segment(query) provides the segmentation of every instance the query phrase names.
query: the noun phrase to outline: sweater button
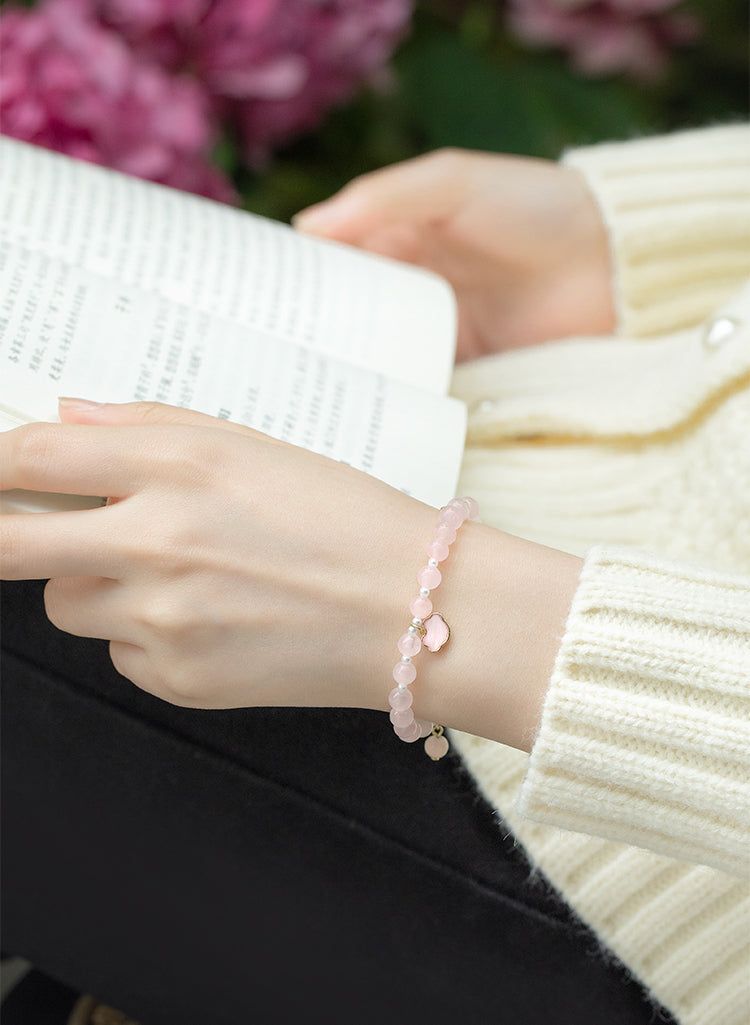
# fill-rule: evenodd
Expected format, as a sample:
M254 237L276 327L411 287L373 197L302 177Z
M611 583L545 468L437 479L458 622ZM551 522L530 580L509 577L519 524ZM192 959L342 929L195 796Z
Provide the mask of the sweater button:
M717 348L722 345L732 337L736 332L739 326L739 321L732 317L723 315L717 317L708 323L705 328L703 338L705 345L711 348Z

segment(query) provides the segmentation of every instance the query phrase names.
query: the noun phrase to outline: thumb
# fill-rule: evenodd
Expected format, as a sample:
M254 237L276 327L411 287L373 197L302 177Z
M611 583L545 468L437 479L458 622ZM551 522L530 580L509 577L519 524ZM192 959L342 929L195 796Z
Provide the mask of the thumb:
M64 423L72 424L131 425L184 425L220 428L228 430L254 433L250 429L228 421L191 410L155 402L101 403L79 398L62 397L58 400L60 420Z

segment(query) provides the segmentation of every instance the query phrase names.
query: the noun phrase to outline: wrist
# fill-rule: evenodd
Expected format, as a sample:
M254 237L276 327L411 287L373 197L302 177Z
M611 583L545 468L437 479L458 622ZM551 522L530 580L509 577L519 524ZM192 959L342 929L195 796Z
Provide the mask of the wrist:
M562 234L568 244L567 256L561 263L571 304L571 315L581 316L581 310L585 310L586 323L582 327L586 333L612 334L616 326L614 287L614 272L611 242L601 209L583 174L576 168L562 165L559 170L567 179L567 230Z
M415 715L529 751L539 728L542 708L583 561L568 554L528 542L480 524L466 523L441 570L444 578L433 604L452 628L450 641L439 654L420 653L418 676L413 688ZM403 608L408 611L408 586Z
M360 559L361 567L348 610L356 609L351 634L351 678L359 681L356 694L352 694L352 705L390 712L388 693L395 685L392 675L393 666L398 657L397 642L411 620L409 601L417 589L416 574L426 560L424 549L436 521L437 510L397 491L391 491L388 496L389 501L378 507L377 542L364 562Z

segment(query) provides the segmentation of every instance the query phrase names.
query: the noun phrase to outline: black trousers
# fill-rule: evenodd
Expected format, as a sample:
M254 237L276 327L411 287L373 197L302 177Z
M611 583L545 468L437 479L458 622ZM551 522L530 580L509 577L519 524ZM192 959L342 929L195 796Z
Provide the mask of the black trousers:
M530 868L453 754L434 764L414 747L395 740L382 714L347 710L261 709L198 711L173 707L137 689L113 671L105 644L68 637L50 626L43 614L41 583L2 585L2 872L3 950L28 958L42 970L127 1012L145 1025L444 1025L640 1025L669 1020L613 960L602 955L595 939Z

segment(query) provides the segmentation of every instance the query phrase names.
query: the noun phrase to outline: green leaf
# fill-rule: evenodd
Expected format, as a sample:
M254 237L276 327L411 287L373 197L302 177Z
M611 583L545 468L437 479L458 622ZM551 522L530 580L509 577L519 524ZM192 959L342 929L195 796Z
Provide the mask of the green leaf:
M556 157L565 146L609 138L647 129L652 119L648 102L636 89L617 82L585 79L571 71L562 59L553 54L522 53L506 45L497 56L470 47L462 36L443 27L418 33L399 55L404 101L427 148L447 145L541 156Z

